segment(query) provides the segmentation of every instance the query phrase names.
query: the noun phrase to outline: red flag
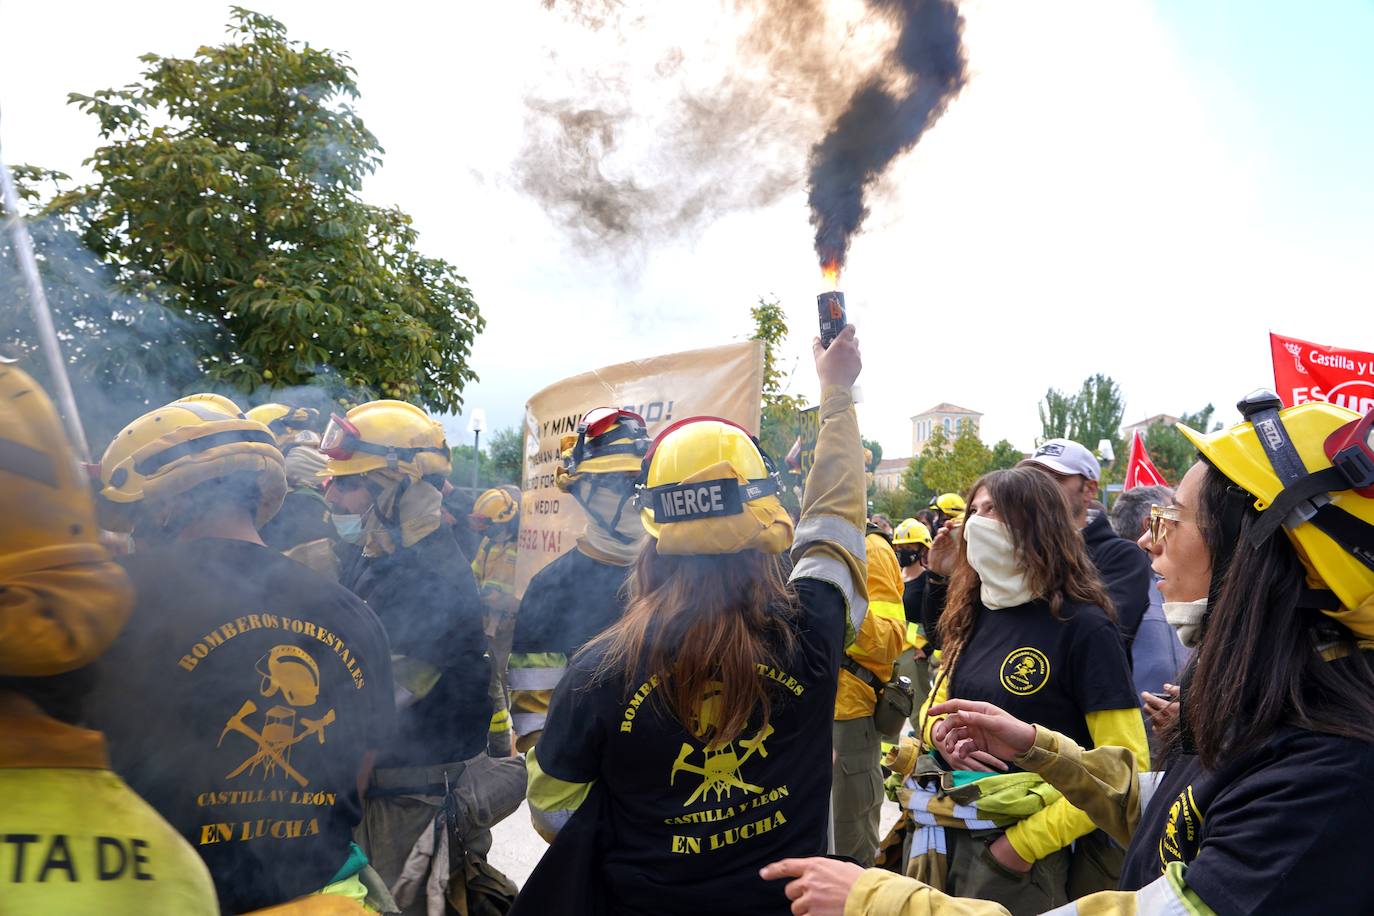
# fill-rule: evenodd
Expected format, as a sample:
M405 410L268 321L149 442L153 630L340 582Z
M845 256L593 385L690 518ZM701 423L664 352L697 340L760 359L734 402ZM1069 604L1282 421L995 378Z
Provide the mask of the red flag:
M1148 456L1140 429L1133 432L1123 490L1129 490L1138 486L1168 485Z
M1314 400L1323 400L1363 413L1374 411L1374 353L1314 344L1310 342L1270 333L1276 387L1283 404L1288 407Z

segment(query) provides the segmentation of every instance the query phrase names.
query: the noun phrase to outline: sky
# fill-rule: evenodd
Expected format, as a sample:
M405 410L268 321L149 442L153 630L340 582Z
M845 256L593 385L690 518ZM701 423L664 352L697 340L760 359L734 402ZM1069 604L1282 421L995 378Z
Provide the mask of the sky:
M1040 431L1036 404L1049 387L1073 390L1093 372L1111 375L1126 395L1126 422L1216 404L1222 422L1238 419L1231 405L1248 390L1273 384L1267 337L1270 330L1320 343L1374 351L1374 117L1374 5L1364 0L1295 4L1266 0L1039 0L1035 4L963 0L970 82L915 149L894 163L871 200L872 216L853 244L842 284L863 350L861 426L892 458L911 454L909 416L943 401L982 411L984 439L1030 448ZM626 247L590 243L571 234L520 186L514 171L527 131L528 99L566 100L583 84L625 85L623 104L635 114L630 141L607 168L667 188L693 180L691 156L665 154L661 128L669 85L651 80L655 62L677 49L687 78L706 84L733 65L724 36L739 34L732 0L677 5L628 0L629 38L595 34L536 0L454 3L244 0L283 21L292 37L350 54L362 95L357 108L386 151L383 167L364 185L363 197L413 215L424 253L451 261L467 278L488 324L472 355L480 380L465 391L466 405L485 409L490 430L521 424L526 398L546 385L598 366L741 339L750 333L749 307L760 295L780 298L793 330L785 350L792 394L817 395L809 348L819 284L802 176L821 125L802 114L766 142L722 136L721 149L747 167L766 151L791 183L765 207L733 202L686 233L639 238ZM87 175L80 163L97 145L94 119L65 104L66 96L135 80L142 52L182 57L224 38L228 4L157 0L0 2L0 20L12 27L0 63L0 140L5 158ZM885 46L882 25L857 26L864 9L859 0L835 0L829 11L843 49L836 67L864 65ZM446 418L452 443L467 441L466 417Z

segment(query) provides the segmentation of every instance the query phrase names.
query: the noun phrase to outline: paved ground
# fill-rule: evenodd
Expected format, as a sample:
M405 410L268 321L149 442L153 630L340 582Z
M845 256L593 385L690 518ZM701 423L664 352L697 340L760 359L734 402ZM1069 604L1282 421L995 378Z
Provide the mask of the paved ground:
M492 864L506 874L518 885L523 884L548 846L534 830L530 822L528 808L523 804L514 814L493 828L494 845L489 858ZM898 817L899 809L895 802L885 801L882 813L880 835L884 835Z

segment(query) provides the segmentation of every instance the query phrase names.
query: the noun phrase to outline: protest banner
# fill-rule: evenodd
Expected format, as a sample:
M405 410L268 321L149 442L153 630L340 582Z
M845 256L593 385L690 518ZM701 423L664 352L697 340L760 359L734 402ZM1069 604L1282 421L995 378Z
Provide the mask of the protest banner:
M695 415L716 416L736 422L757 436L760 423L764 344L756 340L744 342L633 361L595 370L554 383L531 397L526 406L524 469L522 481L522 511L516 574L516 594L521 597L532 576L563 553L574 548L587 523L582 509L574 499L557 488L553 480L562 436L575 434L583 413L598 406L622 407L642 415L651 437L673 422Z
M1270 337L1276 389L1284 405L1288 407L1314 400L1324 400L1365 414L1374 408L1374 353L1315 344L1307 341L1282 336L1271 332Z

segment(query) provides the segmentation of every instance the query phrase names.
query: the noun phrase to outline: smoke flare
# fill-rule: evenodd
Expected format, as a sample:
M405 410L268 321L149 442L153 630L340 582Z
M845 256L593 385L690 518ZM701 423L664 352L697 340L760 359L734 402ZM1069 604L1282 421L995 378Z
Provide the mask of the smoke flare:
M811 149L809 180L809 200L817 254L823 267L843 268L851 241L870 213L865 195L894 159L914 146L967 82L967 61L962 42L963 20L952 0L869 0L869 5L897 17L901 28L892 57L906 78L905 85L894 86L882 76L874 76L859 88L823 139Z

